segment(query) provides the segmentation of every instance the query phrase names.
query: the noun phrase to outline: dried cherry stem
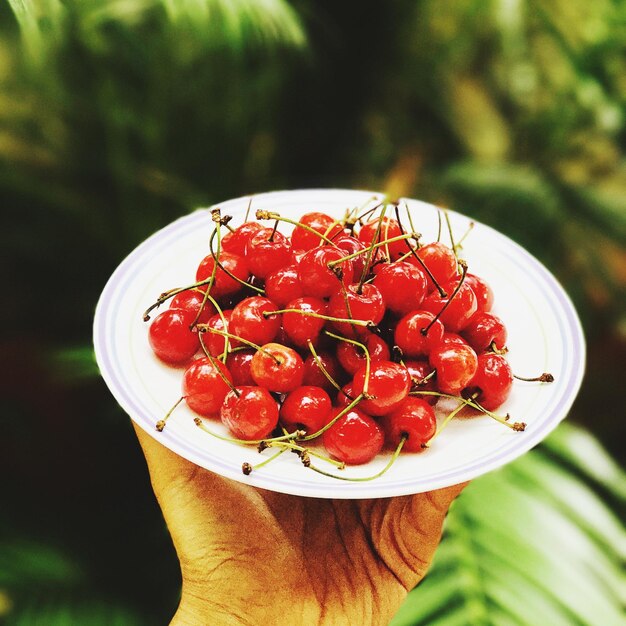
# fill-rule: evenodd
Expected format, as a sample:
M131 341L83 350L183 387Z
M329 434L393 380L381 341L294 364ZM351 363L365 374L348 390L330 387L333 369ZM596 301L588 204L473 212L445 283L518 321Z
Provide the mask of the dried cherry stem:
M182 292L204 286L205 285L209 285L207 289L210 289L210 284L212 284L212 277L181 288L175 288L161 294L155 302L147 308L142 317L144 322L150 321L150 312L171 298Z
M465 279L468 270L467 263L463 260L459 258L458 263L462 269L462 274L460 279L458 283L450 296L439 312L435 316L431 322L425 327L420 330L421 334L425 336L433 325L439 318L445 310L450 304L459 291Z
M279 221L280 220L276 219L271 233L269 238L268 239L269 242L273 242L278 227Z
M158 432L162 432L164 430L167 421L174 411L181 403L185 398L181 396L176 402L168 411L164 417L156 422L155 427Z
M326 335L332 338L352 344L362 349L366 358L365 377L363 388L363 394L367 399L368 395L368 390L370 373L371 363L371 357L368 349L366 345L356 340L347 338L333 333L327 330L324 330Z
M505 346L501 347L503 348L498 348L494 340L490 343L489 350L492 352L499 355L504 355L508 353L508 348Z
M348 224L349 223L356 224L357 222L362 226L362 221L367 217L372 214L378 209L385 204L385 200L381 201L376 197L372 197L372 198L359 207L355 208L354 210L349 213L349 218L346 220ZM373 201L377 201L377 203L374 207L364 211L362 211L367 204ZM350 218L353 212L355 214L354 218Z
M242 463L242 471L244 475L249 475L252 471L257 470L268 464L286 452L288 448L284 447L277 452L268 458L258 464L252 465L246 462Z
M420 386L425 384L435 376L436 376L436 369L433 369L431 372L421 379L419 380L412 378L413 383L417 386Z
M477 401L473 398L472 403L474 405L481 411L493 419L507 426L513 430L520 432L525 430L526 426L526 422L514 422L512 423L509 421L510 417L508 413L505 417L499 416L486 409Z
M231 333L212 328L205 324L199 324L197 327L200 332L209 332L220 335L226 338L231 338L247 345L263 353L274 360L276 364L280 365L283 363L278 358L267 350L257 344L256 344Z
M528 378L529 377L523 377L513 374L514 378L522 381L529 382L533 382L550 383L555 381L554 377L551 373L545 372L540 375L540 376Z
M215 234L215 230L211 237L209 242L209 246L210 252L214 260L214 264L220 267L220 269L226 273L230 277L240 284L253 290L260 294L264 294L266 292L264 290L248 282L243 280L236 276L226 268L224 266L219 260L213 248L213 241Z
M337 391L342 392L342 388L341 387L330 374L319 357L310 339L307 340L307 344L318 367L322 373L326 378L329 382Z
M421 445L422 448L429 448L432 443L439 435L449 423L460 411L463 408L469 404L469 399L460 398L461 401L457 407L449 413L443 421L437 428L435 433L429 441L422 444ZM472 400L479 394L476 393L472 395Z
M277 213L264 210L256 210L256 218L260 220L267 220L272 219L277 220L273 231L275 232L278 222L281 221L295 226L304 229L334 247L337 247L335 243L324 234L320 233L311 227L294 220L282 216ZM272 239L270 236L270 242Z
M258 445L263 442L269 443L277 441L285 441L293 439L298 439L302 437L304 431L297 430L289 434L267 439L251 440L238 439L219 434L209 429L200 417L195 417L194 422L201 430L221 440L242 445Z
M417 240L420 235L417 233L406 233L408 234L399 235L379 242L373 245L372 248L376 248L384 246L388 246L388 244L393 243L397 241L410 239L412 238ZM371 250L367 248L338 259L328 262L327 266L332 269L334 266L357 257L361 255L366 254ZM387 256L389 259L389 252L387 247Z
M349 404L345 407L329 422L315 433L307 435L303 437L297 438L301 441L307 441L316 438L322 434L332 426L339 419L346 414L356 406L360 401L366 397L364 393L361 393Z
M345 318L339 318L318 313L299 309L281 309L279 310L262 312L262 314L266 319L270 316L285 313L293 313L335 322L340 323L347 323L358 326L369 328L374 324L370 321L366 320L357 320Z
M307 466L312 470L326 476L340 480L355 482L364 482L373 480L385 474L396 461L409 435L403 434L398 445L387 464L380 471L373 475L366 477L351 477L338 475L327 472L311 464Z

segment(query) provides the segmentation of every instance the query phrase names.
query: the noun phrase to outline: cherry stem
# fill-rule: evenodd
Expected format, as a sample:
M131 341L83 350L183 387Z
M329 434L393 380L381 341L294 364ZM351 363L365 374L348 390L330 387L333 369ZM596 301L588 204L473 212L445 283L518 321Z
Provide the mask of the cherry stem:
M263 353L274 360L278 365L282 365L282 362L277 357L267 350L259 345L228 332L215 329L205 324L200 324L197 326L199 331L204 332L208 331L214 334L217 334L227 338L231 338L247 345Z
M413 382L416 386L420 386L425 384L430 380L436 375L436 369L433 369L431 372L421 379L419 380L411 378Z
M429 441L422 444L421 447L424 448L428 448L432 443L435 439L454 417L459 413L461 409L468 405L470 400L466 399L460 398L461 402L459 404L454 410L449 413L443 421L437 428L435 433ZM478 394L478 392L472 395L472 401Z
M498 348L495 341L490 342L489 350L492 352L499 355L504 355L508 353L508 348L505 346L501 347L503 348Z
M258 293L265 294L264 290L248 282L243 280L236 276L223 266L213 249L213 240L215 236L217 229L212 235L209 242L209 246L210 252L214 260L214 264L219 266L221 270L225 272L229 276L237 282L244 286L250 288Z
M313 234L332 246L337 247L335 243L324 234L322 234L306 224L301 223L297 221L282 216L277 213L263 210L256 210L256 219L263 220L273 219L277 221L274 227L274 233L276 229L278 222L282 221L303 229ZM272 241L273 233L269 240Z
M449 217L448 211L444 209L444 215L449 235L451 243L451 248L458 261L457 251L457 247L455 243L451 223Z
M450 304L459 291L465 279L468 270L467 263L463 260L457 260L462 269L462 275L459 281L454 290L446 302L430 323L425 327L420 330L421 334L425 336L430 329L443 313Z
M252 196L250 196L244 219L244 223L249 221L249 214L251 209L252 201Z
M355 482L361 482L370 481L380 477L386 473L396 461L409 435L403 434L398 445L395 450L390 459L383 469L373 475L366 477L351 477L338 475L327 472L313 465L307 466L312 470L326 476L340 480Z
M320 370L330 383L337 391L342 392L342 390L340 386L334 379L327 370L323 363L319 357L310 339L307 340L307 344L317 365Z
M416 232L410 211L407 203L405 202L404 204L407 215L408 221L409 219L409 224L412 232ZM401 223L399 217L397 222ZM419 245L419 241L415 243L417 243L418 247Z
M222 309L218 303L213 297L209 295L207 289L206 299L208 299L216 309L217 312L222 322L224 328L227 328L228 324ZM220 355L224 364L226 363L227 356L231 351L230 342L230 338L226 337L226 343L225 341L224 351L222 355Z
M344 342L352 344L362 349L365 355L366 360L365 373L365 379L363 387L363 394L366 398L368 395L369 379L370 375L371 357L368 349L366 345L356 340L350 339L333 333L325 329L325 334L330 337Z
M440 242L442 230L442 224L441 209L437 208L438 222L438 230L436 242Z
M369 202L374 201L378 201L378 197L373 197L362 205L354 210L355 215L353 224L357 222L362 225L362 220L373 213L382 206L384 205L384 201L378 203L372 208L360 213L357 212L364 208Z
M150 313L153 309L157 308L166 301L182 292L204 286L212 284L212 277L181 288L175 288L161 294L157 300L151 305L146 310L143 314L143 321L146 322L150 320Z
M408 207L405 202L406 208L412 234L413 232L415 242L419 250L419 239L421 238L421 234L416 232L410 214ZM399 210L399 206L395 205L395 211L396 217L400 230L403 235L405 234L405 230L401 220ZM408 251L397 260L402 261L410 256L413 249L411 245L407 243Z
M375 243L379 238L383 220L387 205L384 204L379 218L378 219L377 227L370 246L367 251L367 257L356 291L359 296L362 292L362 287L368 273L374 249L376 245Z
M259 463L254 465L251 465L245 461L242 465L242 471L245 475L249 475L253 470L257 470L268 464L277 458L285 452L286 452L288 448L284 447L270 457Z
M285 313L293 313L339 323L347 323L368 328L372 326L372 322L367 320L357 320L345 318L339 318L330 316L312 311L307 311L299 309L281 309L274 311L267 311L263 312L263 316L267 318L270 316Z
M420 237L418 233L409 233L400 235L378 242L371 247L376 248L384 246L388 246L389 243L393 243L397 241L406 240L411 238L416 239ZM357 257L370 251L370 247L356 252L336 260L331 261L326 265L330 268L334 267L334 266ZM388 256L389 258L389 253L387 249Z
M461 249L463 241L465 240L473 229L475 225L475 224L472 220L469 224L467 229L455 246L456 249Z
M299 440L306 441L316 438L321 435L333 425L339 419L346 414L356 406L361 400L365 398L365 394L361 393L348 405L341 410L334 418L319 430L315 433L304 436Z
M308 467L306 460L309 455L320 459L335 466L341 470L345 469L345 462L337 461L327 456L305 447L300 446L292 441L287 442L278 442L270 444L272 448L278 446L286 450L290 450L299 456L302 460L304 465Z
M225 375L217 363L218 359L209 352L204 344L203 333L198 333L198 337L200 342L201 347L206 356L211 362L217 371L218 374L223 381L237 397L240 397L241 393Z
M172 407L168 411L164 417L156 423L155 427L158 432L162 432L164 429L167 421L174 411L180 404L184 399L184 397L180 397Z
M189 328L192 329L196 326L209 295L210 289L216 281L217 263L214 262L210 280L209 287L205 290L203 300L193 321ZM216 221L216 226L215 230L217 234L217 256L219 257L221 250L221 238L220 225L221 225L219 209L211 212L213 221ZM215 302L213 298L213 302Z
M194 422L201 430L221 440L242 445L258 445L262 443L269 444L276 441L285 441L293 439L298 439L302 436L304 431L298 430L288 434L273 438L266 439L250 440L239 439L221 435L209 429L200 417L195 417Z
M545 372L540 375L541 376L531 378L523 377L514 374L514 378L522 381L529 382L533 382L550 383L555 381L554 377L551 373Z

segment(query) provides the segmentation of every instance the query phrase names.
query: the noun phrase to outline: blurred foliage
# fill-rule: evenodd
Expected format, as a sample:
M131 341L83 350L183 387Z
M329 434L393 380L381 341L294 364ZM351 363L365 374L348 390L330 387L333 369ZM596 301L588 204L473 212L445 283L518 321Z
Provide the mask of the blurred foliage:
M0 610L18 624L162 623L177 602L178 575L176 561L126 419L98 378L90 347L93 308L104 283L119 261L150 233L194 207L257 191L315 186L381 189L443 204L480 219L512 237L546 263L569 291L583 320L589 344L588 375L572 413L624 462L625 415L612 393L623 386L626 358L626 54L626 4L609 0L490 0L363 2L358 4L319 0L10 0L0 5L0 229L5 260L0 353L3 361L0 471L16 478L4 484L0 525ZM623 512L624 478L589 435L569 428L517 463L476 482L456 507L437 566L399 616L399 623L464 623L463 611L478 611L477 623L516 624L587 623L591 606L607 611L625 601L615 587L625 551L607 549L620 534L609 508ZM549 590L536 588L548 571L566 574L554 560L563 557L595 591L595 605L581 606L580 595L555 580ZM528 576L508 560L507 545L527 545ZM436 600L456 608L445 621ZM563 542L571 536L584 554ZM443 581L457 577L464 585Z

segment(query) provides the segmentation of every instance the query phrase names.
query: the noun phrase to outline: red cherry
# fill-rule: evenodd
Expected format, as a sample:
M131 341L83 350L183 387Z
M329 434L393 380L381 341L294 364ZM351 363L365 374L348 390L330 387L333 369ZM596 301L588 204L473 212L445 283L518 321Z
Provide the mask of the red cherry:
M265 278L274 271L291 263L291 244L288 238L272 228L262 228L251 236L246 248L246 257L249 267L251 273L260 278Z
M378 235L376 238L376 232L381 218L376 218L366 223L360 230L358 234L358 238L366 247L370 247L372 242L377 243L399 236L403 234L396 219L385 216L382 219L382 224ZM391 260L395 260L410 250L406 240L400 240L388 244L389 252ZM385 255L387 246L380 246L381 249Z
M326 214L318 212L312 212L303 215L300 219L299 223L309 227L330 239L342 231L342 225ZM306 251L324 243L324 240L307 230L296 226L291 236L292 244L294 248L298 248Z
M233 275L241 280L246 281L249 275L247 260L242 256L225 251L221 251L219 258L220 264ZM242 285L218 266L215 278L210 290L211 295L216 298L234 293L241 289ZM198 267L196 274L196 281L199 282L207 279L211 277L215 263L213 256L209 254L202 261Z
M280 393L287 393L302 385L304 370L304 365L300 356L291 348L275 343L267 343L254 356L251 363L251 374L257 385L264 387L269 390Z
M402 437L407 436L403 447L403 451L418 452L422 450L422 446L434 436L437 427L435 413L431 406L425 400L410 396L403 400L395 410L381 419L381 425L386 435L387 442L393 447L397 447Z
M298 271L296 265L289 265L286 267L280 268L268 275L265 281L265 293L268 298L277 304L280 308L284 308L287 303L302 296L303 294Z
M298 268L301 283L304 294L312 297L323 298L329 297L339 289L341 282L333 270L328 267L328 263L338 260L346 256L343 250L329 246L322 246L310 250L304 254L300 261ZM334 267L340 269L343 284L350 284L353 279L353 266L351 261L345 261Z
M413 388L418 391L437 391L436 381L434 377L430 378L424 383L418 385L418 383L432 373L433 369L427 361L408 360L405 361L405 365L410 374ZM424 395L419 397L430 405L436 404L438 400L437 396Z
M270 342L276 337L280 329L281 323L280 316L276 314L265 318L264 313L274 311L278 309L275 303L265 297L253 296L243 300L233 309L230 321L231 333L255 344L262 344Z
M352 382L350 382L342 387L342 391L337 393L336 402L336 406L342 408L347 406L353 402L356 398Z
M220 356L225 351L227 339L226 337L217 333L210 332L210 329L225 332L231 332L231 326L230 321L233 310L225 310L222 312L226 325L225 327L221 316L217 313L208 320L207 325L208 329L203 336L203 342L210 355L215 357ZM235 348L241 345L237 340L230 338L228 340L230 348Z
M470 345L462 336L456 333L448 332L444 332L440 343L448 345L454 344L457 345Z
M301 386L289 393L284 401L280 410L280 418L287 431L292 432L298 429L304 429L308 434L312 434L320 430L329 420L329 416L332 406L328 393L323 388L312 386Z
M336 352L337 357L340 363L349 375L354 375L366 362L365 354L360 347L348 342L343 341L339 341ZM369 352L370 356L372 362L379 361L388 361L390 358L390 351L383 339L373 333L369 333L365 338L361 338L361 342L365 344Z
M311 315L307 315L298 313L287 312L282 315L282 320L283 328L291 342L296 346L301 347L307 347L309 339L314 346L318 342L320 333L325 324L325 320ZM306 312L310 312L324 315L327 311L327 306L324 301L316 298L308 297L300 297L288 303L285 308Z
M373 283L380 290L387 308L398 315L404 315L419 308L426 294L427 284L425 274L416 266L407 262L397 262L389 264L384 264L377 266Z
M243 223L232 232L229 232L222 238L221 243L222 250L230 252L245 257L247 245L251 237L264 227L260 223L252 221Z
M411 385L411 379L407 368L402 365L388 361L381 361L371 364L367 393L375 397L360 402L359 407L370 415L379 416L389 412L408 395ZM355 373L353 381L354 392L357 396L364 392L365 375L366 367L362 367Z
M323 442L326 449L333 457L350 465L356 465L366 463L373 459L380 451L384 443L384 437L382 429L373 419L358 409L354 408L338 419L323 435ZM334 409L334 418L341 409Z
M199 350L199 341L197 332L191 332L190 327L195 318L195 314L192 310L170 308L159 314L152 322L149 328L148 335L149 343L157 357L166 363L175 365L185 363Z
M277 424L279 415L277 403L265 388L254 386L241 386L236 388L236 392L231 390L226 396L220 411L221 420L229 429L236 438L250 441L266 438L273 431Z
M457 261L452 249L439 242L434 242L425 245L417 250L417 254L432 274L439 285L446 283L453 279L457 272ZM433 289L435 286L430 278L427 279L429 289ZM408 258L413 263L418 264L418 261L411 257Z
M469 345L449 344L441 344L432 349L429 356L430 365L437 370L437 385L440 391L444 393L456 395L468 384L476 372L477 366L477 355Z
M477 303L477 310L487 312L492 309L494 299L494 295L492 290L485 280L471 273L467 273L466 276L465 281L472 289L476 295Z
M216 310L210 301L204 299L204 292L194 289L188 289L180 293L173 297L170 303L170 308L175 309L186 309L192 311L195 317L202 307L202 311L198 317L197 322L201 324L207 323L210 317L216 313Z
M476 392L480 392L475 400L488 410L493 411L503 404L509 396L513 382L513 375L509 364L503 356L493 353L482 353L478 358L476 373L463 392L463 397L470 397Z
M422 304L422 308L437 315L441 312L439 318L446 328L446 329L457 333L464 329L477 309L476 297L470 286L464 282L456 294L453 293L459 282L449 282L441 285L448 295L443 299L437 290L432 292L425 298ZM449 300L450 304L444 309L444 307Z
M256 350L250 349L248 350L240 350L230 353L226 360L226 365L232 376L234 386L254 386L255 384L251 374L251 362Z
M471 318L463 331L463 335L476 352L482 352L488 349L494 345L496 349L501 350L505 347L507 338L507 330L501 319L489 312L484 312L478 311Z
M334 244L339 248L344 251L346 256L362 251L366 249L365 245L356 238L347 234L343 234L333 239ZM365 265L367 254L363 253L351 259L353 266L354 277L359 278L363 272Z
M311 355L304 361L304 370L303 385L323 387L327 392L331 392L335 389L320 369L314 357ZM324 367L329 374L334 380L338 380L340 372L339 364L336 358L330 354L321 352L317 354Z
M337 318L367 321L375 325L381 321L385 312L385 303L379 290L374 284L363 284L359 290L359 284L351 284L343 291L338 291L331 297L328 307L329 315ZM347 337L363 336L366 332L364 326L358 326L345 322L329 322L337 331Z
M398 323L395 330L394 337L395 344L402 350L405 356L410 357L415 357L426 356L431 351L432 346L440 342L444 332L444 325L438 320L432 323L435 317L432 313L424 311L414 311L404 316ZM425 336L421 331L430 326Z
M189 408L200 415L208 417L216 415L219 411L226 395L230 390L229 386L224 380L223 376L232 383L232 378L230 372L221 362L204 357L193 362L184 372L182 383L182 394Z

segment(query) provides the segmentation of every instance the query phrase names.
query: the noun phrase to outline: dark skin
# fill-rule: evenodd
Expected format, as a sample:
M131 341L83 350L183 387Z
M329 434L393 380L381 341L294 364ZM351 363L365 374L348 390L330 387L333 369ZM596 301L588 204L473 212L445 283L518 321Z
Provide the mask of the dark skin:
M183 584L181 603L171 623L176 626L287 624L294 626L358 624L363 626L388 624L408 593L424 576L439 542L444 518L451 503L465 484L416 495L374 500L327 500L286 495L254 488L219 476L197 466L171 452L140 429L135 427L148 464L153 487L172 537L180 561Z

